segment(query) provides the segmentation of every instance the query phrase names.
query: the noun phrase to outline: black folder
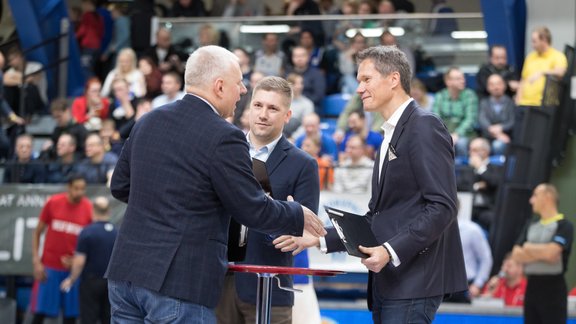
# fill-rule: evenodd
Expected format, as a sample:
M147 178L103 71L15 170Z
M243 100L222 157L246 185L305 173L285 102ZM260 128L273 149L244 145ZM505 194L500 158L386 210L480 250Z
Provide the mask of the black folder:
M379 245L375 237L365 216L360 215L325 206L325 209L331 221L346 249L348 254L354 256L362 258L370 257L362 252L358 249L359 244L365 247L374 247Z

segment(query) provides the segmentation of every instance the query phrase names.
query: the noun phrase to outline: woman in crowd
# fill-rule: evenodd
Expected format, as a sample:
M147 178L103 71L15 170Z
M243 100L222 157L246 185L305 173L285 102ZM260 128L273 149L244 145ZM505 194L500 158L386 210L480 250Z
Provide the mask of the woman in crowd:
M109 112L109 102L108 98L100 96L102 84L98 78L93 77L88 79L85 85L84 95L75 98L72 104L72 114L74 118L79 124L83 124L87 130L99 130L103 119L108 118Z
M152 99L158 95L162 94L161 86L162 80L162 73L158 67L150 57L144 56L139 59L138 64L138 68L144 76L146 87L146 97Z
M423 110L432 111L433 101L434 103L434 97L428 93L427 89L423 82L418 79L414 78L411 83L411 89L410 94Z
M137 97L142 97L146 95L146 84L144 76L140 70L139 71L136 65L136 53L130 48L124 48L119 53L115 68L108 73L101 91L101 95L105 97L109 96L111 92L111 88L112 84L115 79L125 79L129 84L131 93Z

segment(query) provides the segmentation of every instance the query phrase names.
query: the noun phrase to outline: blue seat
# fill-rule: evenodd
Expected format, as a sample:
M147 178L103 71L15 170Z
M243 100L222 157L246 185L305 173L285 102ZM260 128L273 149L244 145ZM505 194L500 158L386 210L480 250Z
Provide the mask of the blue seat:
M337 119L333 118L323 118L321 121L320 126L320 130L321 128L322 132L327 134L331 136L335 131L337 127Z
M323 101L322 117L338 117L345 107L351 97L349 94L333 94L325 97Z
M493 155L489 157L490 164L499 166L503 166L506 160L506 156L504 155Z

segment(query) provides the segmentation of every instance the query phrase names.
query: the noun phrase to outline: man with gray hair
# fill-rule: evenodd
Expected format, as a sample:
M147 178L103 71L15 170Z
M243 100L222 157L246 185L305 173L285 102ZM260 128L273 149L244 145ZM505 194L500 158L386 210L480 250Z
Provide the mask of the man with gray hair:
M365 112L380 113L385 121L383 125L384 139L375 160L372 182L372 193L366 218L379 245L359 248L367 257L361 261L369 269L368 306L372 310L374 323L432 323L444 295L466 290L467 284L462 250L457 222L456 189L452 140L445 126L438 117L420 108L410 96L411 70L405 54L393 46L379 46L366 49L358 54L359 67L357 77L359 84L357 91L361 98ZM296 253L303 247L315 245L325 252L345 251L344 247L335 229L330 229L325 239L306 235L302 238L279 237L274 243L285 252L294 249Z
M246 91L237 57L227 50L217 46L204 46L191 53L186 64L185 81L186 95L183 99L156 109L147 114L136 123L124 146L111 182L111 195L128 205L107 272L113 323L133 321L184 323L216 323L214 309L219 299L227 266L226 254L230 216L250 228L272 235L288 234L301 235L304 229L317 236L326 234L322 224L311 210L294 202L277 201L268 197L254 177L246 137L238 128L224 119L233 116L236 103Z

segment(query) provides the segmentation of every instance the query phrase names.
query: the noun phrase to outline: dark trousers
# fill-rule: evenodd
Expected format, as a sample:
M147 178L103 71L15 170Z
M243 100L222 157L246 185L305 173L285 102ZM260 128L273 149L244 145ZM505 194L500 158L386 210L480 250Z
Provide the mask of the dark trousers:
M527 284L524 303L524 324L565 324L567 321L567 287L563 274L558 275L533 275L527 277Z
M373 296L372 315L374 324L392 324L415 323L432 323L435 317L438 308L444 296L439 296L413 299L391 300L384 299Z
M110 304L108 296L108 291L107 280L102 278L83 278L80 284L80 315L81 323L84 324L98 323L99 320L101 324L106 324L110 323Z

